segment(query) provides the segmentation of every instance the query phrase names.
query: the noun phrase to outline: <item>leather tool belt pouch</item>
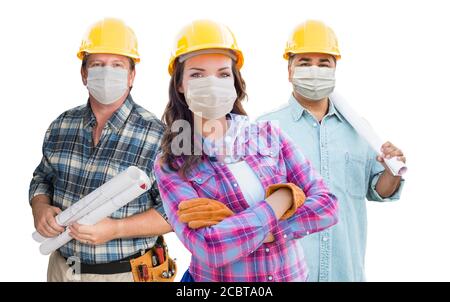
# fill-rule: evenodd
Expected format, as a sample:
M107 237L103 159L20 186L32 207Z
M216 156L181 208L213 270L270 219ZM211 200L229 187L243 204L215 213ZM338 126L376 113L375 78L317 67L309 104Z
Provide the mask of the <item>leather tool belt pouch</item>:
M169 255L167 246L164 240L163 236L159 236L153 248L152 248L139 257L130 260L131 267L134 281L137 282L173 282L175 278L177 271L176 263Z

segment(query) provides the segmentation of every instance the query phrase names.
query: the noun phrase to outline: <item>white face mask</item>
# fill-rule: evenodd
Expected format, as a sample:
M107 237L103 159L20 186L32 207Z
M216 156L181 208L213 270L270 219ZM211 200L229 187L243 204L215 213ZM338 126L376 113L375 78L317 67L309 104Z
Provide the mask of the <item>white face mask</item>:
M231 77L221 79L214 76L210 76L204 78L192 79L187 82L187 90L185 95L187 104L192 112L207 119L216 119L222 117L231 112L237 97L234 81Z
M305 98L311 100L318 101L323 99L329 96L333 92L335 85L335 68L322 67L314 66L309 67L294 67L294 73L292 79L293 86L295 91Z
M91 95L99 102L106 105L111 104L115 102L121 98L125 93L128 88L128 70L121 68L115 68L108 66L103 67L93 67L88 69L87 87Z

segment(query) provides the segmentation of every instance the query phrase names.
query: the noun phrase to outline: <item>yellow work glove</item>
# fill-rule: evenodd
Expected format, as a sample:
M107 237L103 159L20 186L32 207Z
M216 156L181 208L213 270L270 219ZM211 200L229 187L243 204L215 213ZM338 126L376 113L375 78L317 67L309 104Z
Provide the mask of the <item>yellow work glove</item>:
M281 188L287 188L291 191L293 199L292 205L290 209L289 209L284 213L280 219L281 220L285 220L293 216L297 209L303 205L305 201L306 197L302 189L300 188L296 185L292 183L287 183L283 184L274 184L269 186L266 190L266 198L270 196L272 194L277 190Z
M196 229L214 225L220 223L224 219L233 215L234 215L234 212L221 202L212 199L204 198L195 198L189 200L183 201L179 204L177 214L180 221L187 224L192 229Z

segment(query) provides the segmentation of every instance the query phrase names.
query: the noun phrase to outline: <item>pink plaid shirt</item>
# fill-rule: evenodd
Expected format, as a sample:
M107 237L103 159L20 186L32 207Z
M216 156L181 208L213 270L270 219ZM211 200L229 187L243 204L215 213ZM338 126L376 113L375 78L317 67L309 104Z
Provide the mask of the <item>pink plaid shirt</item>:
M288 137L270 122L263 122L256 124L249 124L240 136L244 138L239 143L245 154L243 158L250 166L259 178L264 188L272 184L291 182L302 188L308 198L292 217L286 220L277 220L273 210L264 200L250 207L247 203L233 175L226 165L204 156L202 162L191 170L186 179L166 166L162 167L158 156L155 162L155 173L164 207L170 223L178 237L192 254L189 270L195 281L250 282L273 281L306 281L308 271L298 239L309 234L320 231L337 223L337 199L329 191L321 177L312 167L310 163ZM180 222L177 216L178 205L181 201L199 197L215 199L225 204L237 214L211 227L194 230L189 228L187 224ZM262 243L270 232L276 239L271 243ZM181 156L176 164L183 162ZM274 146L278 147L276 152L272 151Z

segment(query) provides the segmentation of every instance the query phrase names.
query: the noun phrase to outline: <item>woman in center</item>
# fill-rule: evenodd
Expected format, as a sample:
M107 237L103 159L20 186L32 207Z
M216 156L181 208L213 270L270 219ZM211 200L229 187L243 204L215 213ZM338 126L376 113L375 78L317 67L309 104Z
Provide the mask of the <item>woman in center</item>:
M250 123L241 103L246 98L245 83L240 73L243 62L243 56L231 31L225 26L209 20L198 20L184 27L177 38L169 65L170 81L169 100L163 116L166 129L162 143L162 150L155 162L155 172L161 196L169 221L178 237L192 254L190 266L181 281L227 281L246 282L269 281L306 281L308 270L297 239L332 226L337 222L337 206L335 196L330 193L323 180L291 140L272 122Z

